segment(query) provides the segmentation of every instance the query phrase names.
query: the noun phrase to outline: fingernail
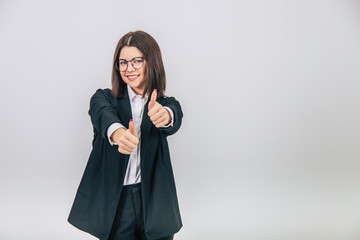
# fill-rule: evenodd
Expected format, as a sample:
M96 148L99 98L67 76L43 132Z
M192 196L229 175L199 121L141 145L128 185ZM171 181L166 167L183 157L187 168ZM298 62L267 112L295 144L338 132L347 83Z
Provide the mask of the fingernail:
M130 118L130 122L133 122L132 118L131 120Z
M154 89L155 92L157 92L157 89Z

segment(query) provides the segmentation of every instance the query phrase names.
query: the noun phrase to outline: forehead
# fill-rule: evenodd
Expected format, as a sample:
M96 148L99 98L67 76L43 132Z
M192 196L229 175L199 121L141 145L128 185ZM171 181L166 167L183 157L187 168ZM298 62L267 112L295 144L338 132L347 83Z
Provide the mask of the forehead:
M119 59L123 59L128 60L132 59L136 57L143 57L143 55L140 50L136 47L132 46L124 46L121 50L120 52Z

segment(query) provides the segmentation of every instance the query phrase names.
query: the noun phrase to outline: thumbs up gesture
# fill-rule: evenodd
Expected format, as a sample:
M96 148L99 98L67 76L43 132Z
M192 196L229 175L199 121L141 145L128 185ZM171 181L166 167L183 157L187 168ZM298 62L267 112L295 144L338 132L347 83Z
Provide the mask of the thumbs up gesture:
M134 150L139 142L135 128L132 120L130 120L129 125L129 129L127 130L124 128L120 128L115 131L111 136L111 140L117 143L118 145L118 151L121 153L130 155Z
M157 128L164 126L170 123L171 121L171 116L169 112L169 111L156 101L157 97L157 91L155 88L153 92L152 92L150 101L148 106L149 108L148 115L153 123Z

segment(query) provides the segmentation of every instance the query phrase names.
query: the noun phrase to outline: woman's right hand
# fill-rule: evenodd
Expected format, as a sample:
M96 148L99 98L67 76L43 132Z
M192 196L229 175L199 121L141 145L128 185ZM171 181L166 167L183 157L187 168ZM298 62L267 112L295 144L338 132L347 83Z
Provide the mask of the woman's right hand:
M121 153L129 155L133 152L139 142L139 140L137 136L133 121L131 120L130 119L129 125L129 129L121 128L117 129L111 136L111 140L116 143L118 144L118 151Z

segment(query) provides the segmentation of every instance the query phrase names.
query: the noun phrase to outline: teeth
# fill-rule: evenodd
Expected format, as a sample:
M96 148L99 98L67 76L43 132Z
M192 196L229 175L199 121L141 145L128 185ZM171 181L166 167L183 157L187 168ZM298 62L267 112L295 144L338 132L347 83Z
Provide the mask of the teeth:
M133 79L139 76L128 76L128 78Z

